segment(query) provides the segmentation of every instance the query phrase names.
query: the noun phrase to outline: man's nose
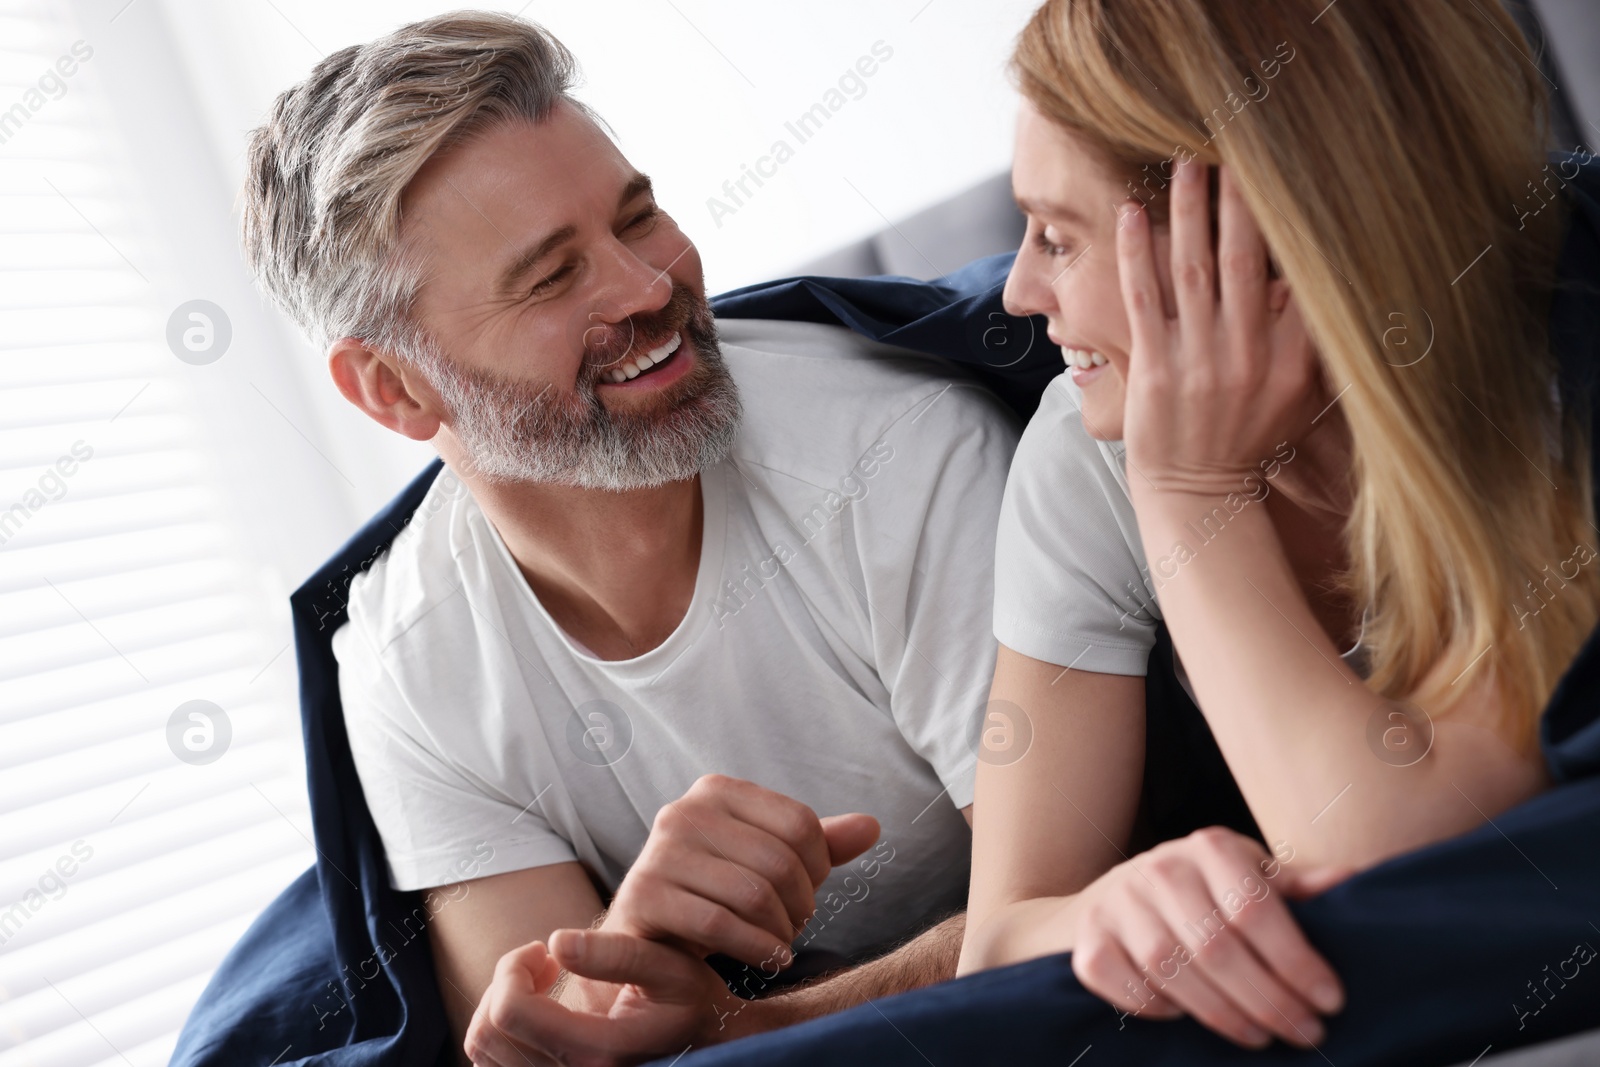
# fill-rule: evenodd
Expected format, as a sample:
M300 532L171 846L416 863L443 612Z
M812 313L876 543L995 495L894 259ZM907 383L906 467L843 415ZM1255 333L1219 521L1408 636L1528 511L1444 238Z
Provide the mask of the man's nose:
M659 268L647 262L625 243L613 239L605 257L601 298L608 311L607 318L618 322L629 317L654 313L665 307L672 295L673 281L666 269Z

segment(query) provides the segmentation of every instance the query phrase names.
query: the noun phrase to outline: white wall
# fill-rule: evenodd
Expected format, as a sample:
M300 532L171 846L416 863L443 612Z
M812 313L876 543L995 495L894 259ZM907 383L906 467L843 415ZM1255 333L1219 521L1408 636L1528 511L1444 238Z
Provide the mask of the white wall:
M761 279L869 232L1008 166L1014 95L1001 70L1014 37L1036 0L823 0L782 4L753 0L536 0L527 4L485 5L540 21L574 50L587 76L580 95L608 119L633 162L655 177L663 204L701 247L713 292ZM406 21L451 9L449 3L285 0L216 3L212 0L164 0L233 179L239 177L241 140L277 92L303 77L323 52L370 39ZM800 146L783 125L811 107L878 41L893 53L814 138ZM782 137L798 147L794 157L744 205L717 226L705 202Z

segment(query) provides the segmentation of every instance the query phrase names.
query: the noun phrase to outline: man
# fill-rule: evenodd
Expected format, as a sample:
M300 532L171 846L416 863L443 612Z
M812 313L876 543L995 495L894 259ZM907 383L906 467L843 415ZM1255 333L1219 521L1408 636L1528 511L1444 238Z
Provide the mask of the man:
M513 17L466 13L432 19L326 58L307 81L283 94L252 140L244 224L247 254L261 284L314 338L342 395L386 428L435 445L447 466L390 550L350 585L349 622L333 637L351 751L398 890L426 890L436 974L451 1027L474 1062L632 1061L790 1022L953 976L967 879L974 730L995 659L989 619L995 519L1017 428L985 391L832 326L715 322L706 301L698 254L569 88L574 64L559 41ZM773 993L797 948L839 965L832 975L793 992ZM745 964L736 998L705 959L720 954Z

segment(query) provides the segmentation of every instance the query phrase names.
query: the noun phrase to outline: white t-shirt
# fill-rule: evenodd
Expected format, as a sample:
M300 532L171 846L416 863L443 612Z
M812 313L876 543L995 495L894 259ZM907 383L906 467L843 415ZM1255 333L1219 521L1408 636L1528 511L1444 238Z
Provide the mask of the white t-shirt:
M1126 481L1122 443L1097 441L1083 426L1078 389L1064 373L1050 382L1018 445L1001 506L995 576L994 632L1000 643L1032 659L1101 673L1144 676L1160 615Z
M360 781L387 853L392 885L404 891L576 859L613 891L643 846L657 810L710 771L747 779L806 803L821 815L863 810L881 820L881 843L862 860L836 870L818 894L819 913L802 942L857 958L912 933L938 914L964 906L971 836L959 809L972 802L976 732L991 678L996 647L989 630L996 515L1017 434L1016 419L985 390L934 360L866 342L840 326L726 320L718 325L745 414L732 455L700 475L705 519L696 584L687 615L662 645L632 660L598 661L563 633L535 597L498 533L447 466L389 552L351 584L348 623L333 636L345 717Z
M1045 662L1107 674L1145 676L1161 616L1156 589L1144 551L1128 486L1124 444L1094 439L1083 426L1080 390L1065 373L1050 382L1018 445L1002 502L996 549L994 631L999 642L1017 652ZM1364 674L1367 652L1359 640L1341 656L1359 674ZM1174 657L1177 679L1194 696L1182 664ZM1198 527L1197 540L1211 533Z

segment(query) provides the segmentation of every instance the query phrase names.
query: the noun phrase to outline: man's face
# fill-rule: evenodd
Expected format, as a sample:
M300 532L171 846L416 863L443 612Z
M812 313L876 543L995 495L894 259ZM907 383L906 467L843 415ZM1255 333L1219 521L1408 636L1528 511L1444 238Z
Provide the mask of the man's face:
M696 249L654 201L648 179L631 167L601 130L579 110L563 102L541 123L502 123L430 160L407 187L402 204L405 234L427 266L414 313L439 345L419 367L440 397L443 421L477 469L487 477L623 490L683 479L724 456L739 422L736 393L720 353Z

